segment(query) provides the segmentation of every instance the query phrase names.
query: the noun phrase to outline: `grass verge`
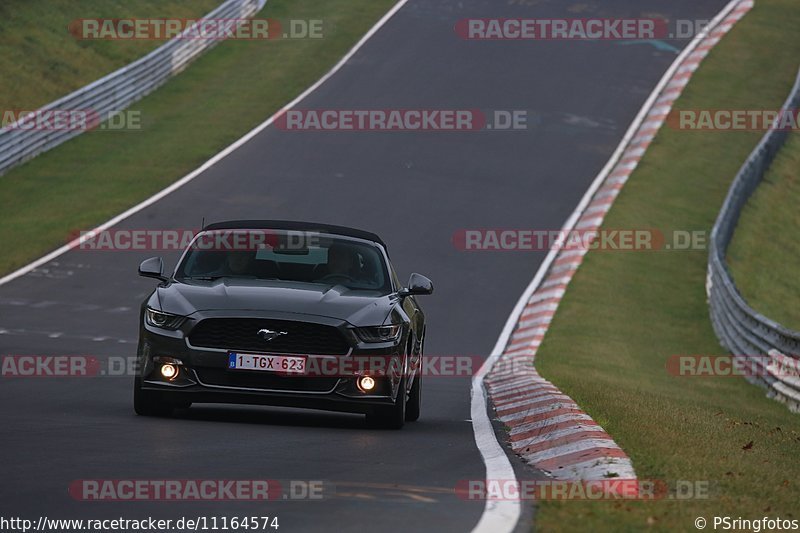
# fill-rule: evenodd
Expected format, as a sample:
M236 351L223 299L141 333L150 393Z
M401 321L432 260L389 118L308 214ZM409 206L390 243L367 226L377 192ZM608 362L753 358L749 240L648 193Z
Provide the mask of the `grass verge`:
M770 170L745 206L728 250L728 261L738 288L751 307L768 317L793 330L800 330L800 276L797 271L800 258L800 242L796 237L800 226L800 135L795 132L789 139L778 155Z
M648 527L659 530L694 530L694 517L703 516L711 522L713 516L800 518L800 461L800 418L740 378L690 378L667 375L665 363L674 354L723 354L710 324L704 288L707 252L699 251L589 252L568 291L536 359L540 372L567 393L602 424L631 457L641 479L710 481L715 492L709 500L642 502L542 502L536 521L540 530L639 530ZM663 128L621 194L604 222L607 228L660 228L667 235L673 230L710 230L734 175L762 134L745 132L693 132ZM778 109L793 84L800 55L800 8L795 0L762 0L720 43L701 66L675 107L679 109Z
M4 252L0 259L0 272L7 273L65 242L72 231L93 227L155 193L190 171L261 122L318 79L344 55L393 4L394 0L270 0L260 16L282 19L324 20L323 39L259 41L227 41L220 44L167 84L134 106L142 118L142 131L94 131L85 134L0 177L0 247Z
M7 0L0 3L0 79L0 110L36 109L69 93L111 72L140 57L163 43L149 40L77 40L68 30L69 22L83 18L199 18L217 7L224 0L127 0L123 2L111 2L104 0Z

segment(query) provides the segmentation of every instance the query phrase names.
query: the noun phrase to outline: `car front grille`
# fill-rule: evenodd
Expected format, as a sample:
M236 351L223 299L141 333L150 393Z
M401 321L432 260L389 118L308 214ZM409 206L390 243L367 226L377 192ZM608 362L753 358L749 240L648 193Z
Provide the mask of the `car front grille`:
M189 342L196 347L243 351L294 354L325 355L343 355L349 352L349 346L342 334L336 327L321 324L292 321L251 318L209 318L201 321L189 334ZM286 333L267 342L257 334L262 328Z
M278 375L265 372L234 371L221 368L203 368L194 368L198 378L203 384L208 385L241 388L279 390L277 391L330 392L338 382L338 378L320 377L301 377Z

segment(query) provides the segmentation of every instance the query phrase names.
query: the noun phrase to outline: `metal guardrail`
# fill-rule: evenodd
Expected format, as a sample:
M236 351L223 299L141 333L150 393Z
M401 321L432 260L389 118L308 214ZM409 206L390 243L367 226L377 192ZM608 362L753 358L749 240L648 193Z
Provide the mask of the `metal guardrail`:
M192 61L220 41L215 39L196 39L176 37L148 54L124 67L80 89L41 108L36 114L51 111L88 111L102 123L110 117L148 94L183 69ZM0 130L0 176L12 167L30 159L84 132L87 128L44 128L26 127L26 120L36 120L23 118L10 126ZM227 0L203 18L239 19L251 17L263 7L267 0Z
M725 260L725 255L743 207L762 179L777 153L786 141L789 131L785 129L771 129L763 138L736 175L711 233L706 289L709 300L710 314L714 329L723 346L735 355L750 358L754 372L748 372L748 381L768 388L768 396L787 404L790 410L800 413L800 380L792 371L800 367L800 332L790 330L755 311L747 304L736 288ZM800 72L791 93L783 107L784 111L800 108Z

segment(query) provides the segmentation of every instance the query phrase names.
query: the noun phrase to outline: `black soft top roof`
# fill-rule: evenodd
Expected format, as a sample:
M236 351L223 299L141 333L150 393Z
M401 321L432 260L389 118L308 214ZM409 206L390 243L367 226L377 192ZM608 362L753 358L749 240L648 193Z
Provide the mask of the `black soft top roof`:
M206 225L203 230L263 229L269 229L299 231L315 232L346 236L375 242L386 248L385 244L379 236L373 233L348 227L316 223L296 221L274 220L233 220L214 223Z

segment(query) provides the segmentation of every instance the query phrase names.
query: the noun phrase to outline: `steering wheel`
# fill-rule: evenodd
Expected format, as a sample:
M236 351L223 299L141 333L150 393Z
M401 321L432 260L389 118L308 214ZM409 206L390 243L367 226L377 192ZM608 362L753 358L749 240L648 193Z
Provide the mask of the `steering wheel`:
M356 279L346 274L332 273L326 275L319 279L319 281L332 281L337 279L351 282L355 282Z

